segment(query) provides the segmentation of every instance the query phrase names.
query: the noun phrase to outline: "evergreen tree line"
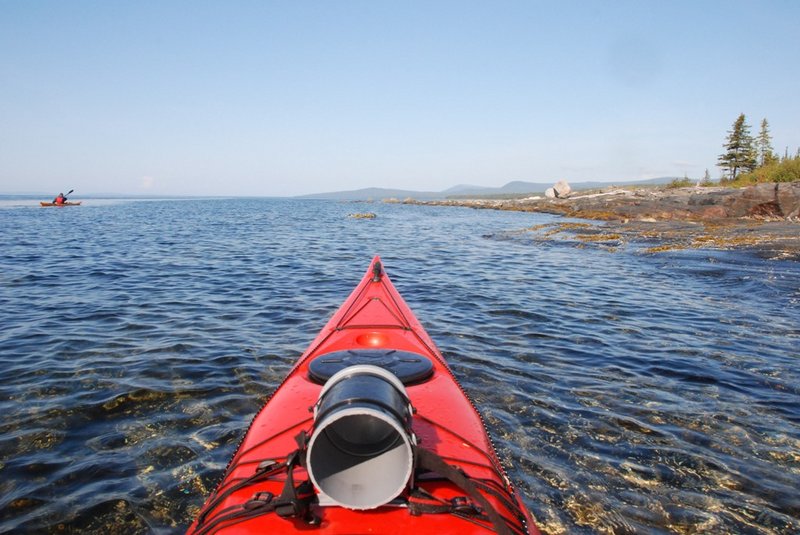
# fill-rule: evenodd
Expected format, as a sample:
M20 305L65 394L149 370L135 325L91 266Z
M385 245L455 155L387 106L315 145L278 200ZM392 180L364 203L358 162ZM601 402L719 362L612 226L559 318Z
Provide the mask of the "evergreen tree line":
M789 157L788 146L782 158L774 151L768 122L766 118L762 120L759 134L754 138L750 133L750 127L747 122L745 114L741 113L734 122L724 145L725 152L718 157L718 164L723 173L720 183L739 183L744 184L756 182L787 182L800 180L800 147L795 156ZM707 170L703 181L711 181Z

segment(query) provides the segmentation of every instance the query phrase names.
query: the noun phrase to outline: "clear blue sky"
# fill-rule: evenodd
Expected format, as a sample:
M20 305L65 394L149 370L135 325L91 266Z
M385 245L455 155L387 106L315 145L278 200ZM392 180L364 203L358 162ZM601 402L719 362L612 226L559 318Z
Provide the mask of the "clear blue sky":
M498 187L509 181L622 181L661 176L701 176L707 167L715 179L724 137L738 114L744 112L755 134L762 118L769 119L775 150L794 152L800 143L800 1L582 1L578 2L494 1L213 1L66 1L0 0L0 193L76 191L85 194L291 195L368 187L442 190L459 183Z

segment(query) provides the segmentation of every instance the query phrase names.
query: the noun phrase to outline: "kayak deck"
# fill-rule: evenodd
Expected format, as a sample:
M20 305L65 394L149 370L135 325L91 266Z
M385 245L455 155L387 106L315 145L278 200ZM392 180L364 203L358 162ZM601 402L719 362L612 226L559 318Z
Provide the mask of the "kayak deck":
M189 532L194 533L243 533L311 531L321 533L481 533L500 532L512 534L539 533L528 512L505 475L479 413L450 370L441 354L384 272L377 256L364 278L322 330L255 418L227 468L223 481L209 498ZM402 379L413 411L410 424L417 443L416 471L406 490L393 501L367 510L353 509L326 502L325 494L305 483L310 475L304 463L293 466L295 453L303 454L303 441L315 426L313 408L330 374L354 364L372 364L389 370ZM289 487L298 488L296 495L304 495L309 509L299 517L281 516L272 507L279 498L285 498ZM423 466L427 455L443 460L438 469ZM468 481L461 481L447 466L455 467Z
M67 202L59 204L51 202L40 201L40 205L43 207L51 207L74 206L80 206L82 201L72 202Z

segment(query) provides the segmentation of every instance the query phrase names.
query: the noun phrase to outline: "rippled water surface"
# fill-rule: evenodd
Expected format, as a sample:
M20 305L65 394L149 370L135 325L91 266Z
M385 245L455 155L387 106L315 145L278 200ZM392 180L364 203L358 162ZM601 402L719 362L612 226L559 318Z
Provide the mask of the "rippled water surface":
M485 414L501 456L541 527L548 533L798 533L800 524L800 266L795 262L772 262L744 252L696 251L649 255L633 247L615 252L596 247L538 241L523 229L552 219L547 215L378 204L365 205L270 199L114 201L88 200L79 208L38 208L32 202L4 199L0 209L0 532L173 533L185 529L216 482L255 412L365 272L373 254L381 254L388 273ZM373 220L347 218L349 212L375 211Z

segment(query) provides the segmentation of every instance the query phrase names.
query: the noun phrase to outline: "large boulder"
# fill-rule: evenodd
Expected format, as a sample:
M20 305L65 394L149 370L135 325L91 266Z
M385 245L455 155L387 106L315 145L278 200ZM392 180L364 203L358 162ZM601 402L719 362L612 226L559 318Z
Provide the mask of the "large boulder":
M777 184L776 201L780 209L782 215L787 219L796 220L800 219L800 182L793 182L789 183L781 183Z
M729 217L751 217L769 219L796 219L800 213L800 183L760 183L743 189L740 194L732 197L727 205Z
M561 198L568 198L571 192L571 187L567 182L562 180L556 183L553 187L554 192L556 197Z
M557 196L554 188L552 186L551 188L547 188L545 191L545 197L548 198L556 198Z

